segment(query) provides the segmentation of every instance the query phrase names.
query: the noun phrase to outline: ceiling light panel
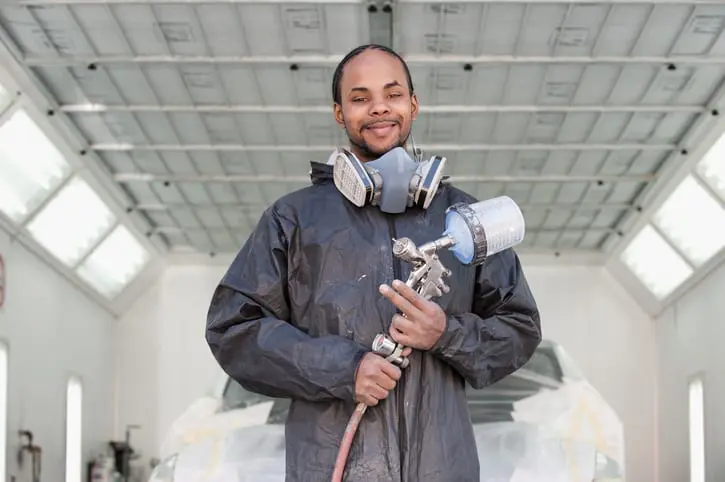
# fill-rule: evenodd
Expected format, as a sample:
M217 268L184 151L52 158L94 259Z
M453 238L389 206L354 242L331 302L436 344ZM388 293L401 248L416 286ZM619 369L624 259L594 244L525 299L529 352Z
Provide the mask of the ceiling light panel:
M0 86L0 113L4 112L9 105L11 104L13 96L1 83Z
M150 254L124 225L119 225L88 257L80 266L77 271L78 275L100 293L110 299L116 295L139 273L150 259Z
M0 210L14 222L20 222L48 196L70 173L71 167L64 157L25 111L18 109L0 128Z
M35 240L66 265L71 266L78 262L100 239L112 226L116 222L116 218L109 208L83 179L76 177L70 181L68 185L62 188L54 198L37 214L26 227Z
M711 195L691 176L687 176L663 204L653 217L653 222L663 235L696 267L701 266L721 250L725 244L725 211L721 206L720 202Z
M725 134L718 139L718 140L708 151L698 165L696 171L710 187L714 191L719 195L722 200L725 200Z
M649 223L637 234L621 255L621 260L650 292L658 299L662 300L670 294L688 278L692 275L693 269L667 242Z

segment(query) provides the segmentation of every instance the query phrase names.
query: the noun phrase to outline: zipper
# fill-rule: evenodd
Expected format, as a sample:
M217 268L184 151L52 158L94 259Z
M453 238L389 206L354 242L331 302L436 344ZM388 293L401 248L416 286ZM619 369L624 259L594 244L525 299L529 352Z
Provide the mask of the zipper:
M404 402L405 386L405 370L401 370L401 376L397 386L398 396L399 426L400 441L399 444L400 473L401 482L404 481L404 456L406 440L407 438L405 420L405 406ZM393 271L394 279L400 279L402 268L400 259L393 255ZM397 234L393 215L386 215L392 239L397 239Z

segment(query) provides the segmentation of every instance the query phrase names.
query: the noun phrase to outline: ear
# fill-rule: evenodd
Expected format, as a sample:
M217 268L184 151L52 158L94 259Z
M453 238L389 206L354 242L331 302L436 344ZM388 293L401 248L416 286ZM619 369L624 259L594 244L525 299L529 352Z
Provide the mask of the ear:
M334 117L336 122L342 127L344 128L345 123L341 105L336 103L333 106Z
M418 99L416 94L412 94L411 99L411 119L412 121L416 120L419 108L419 106Z

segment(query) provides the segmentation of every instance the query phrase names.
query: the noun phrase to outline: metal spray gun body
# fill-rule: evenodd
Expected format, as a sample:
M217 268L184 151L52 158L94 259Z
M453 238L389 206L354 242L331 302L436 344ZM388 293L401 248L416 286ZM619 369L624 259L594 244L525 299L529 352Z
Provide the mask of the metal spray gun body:
M454 238L448 235L417 247L410 238L393 239L393 255L411 264L413 268L406 282L407 286L414 290L422 297L427 300L437 297L449 292L450 288L443 279L451 275L451 271L442 264L437 253L438 250L452 246L456 242ZM386 360L402 368L406 368L409 364L409 360L401 355L405 347L395 342L384 333L380 333L375 338L372 345L372 349L376 354L386 357Z

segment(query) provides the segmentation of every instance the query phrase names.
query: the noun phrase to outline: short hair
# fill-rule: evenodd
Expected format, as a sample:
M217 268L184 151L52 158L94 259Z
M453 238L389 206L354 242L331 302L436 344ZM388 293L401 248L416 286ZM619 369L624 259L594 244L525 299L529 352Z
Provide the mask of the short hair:
M408 66L402 57L396 52L390 48L379 44L366 44L355 48L346 55L338 64L334 73L332 83L332 96L334 103L340 104L341 100L340 83L345 65L352 59L366 50L378 50L386 52L399 60L403 66L406 74L408 86L411 96L414 92L414 89L411 75Z

